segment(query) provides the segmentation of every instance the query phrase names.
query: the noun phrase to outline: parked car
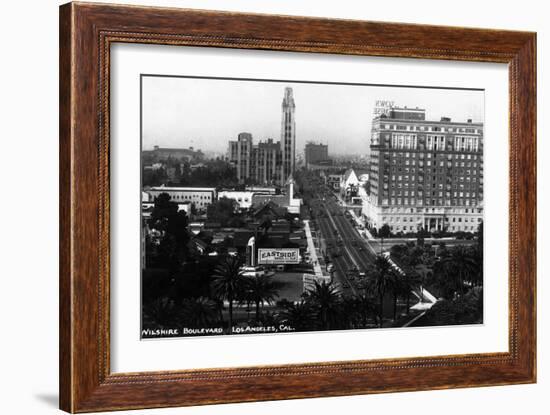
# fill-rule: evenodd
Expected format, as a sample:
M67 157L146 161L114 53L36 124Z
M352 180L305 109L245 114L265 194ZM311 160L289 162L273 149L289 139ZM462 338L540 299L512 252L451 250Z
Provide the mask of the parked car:
M258 277L263 276L265 275L265 271L264 267L258 266L254 267L244 266L241 269L242 275L246 277Z

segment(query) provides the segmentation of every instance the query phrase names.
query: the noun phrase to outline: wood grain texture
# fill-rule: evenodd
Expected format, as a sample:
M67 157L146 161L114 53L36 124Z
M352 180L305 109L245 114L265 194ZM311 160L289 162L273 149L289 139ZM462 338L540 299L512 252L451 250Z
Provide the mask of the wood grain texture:
M536 335L535 330L536 264L536 37L534 33L386 23L173 9L77 3L70 3L60 8L60 407L67 412L81 412L326 396L331 396L534 382L536 375ZM509 63L510 75L510 292L509 296L510 312L509 353L501 353L423 358L317 363L309 362L294 365L119 374L110 372L109 313L109 73L110 45L117 42L201 46L289 51Z

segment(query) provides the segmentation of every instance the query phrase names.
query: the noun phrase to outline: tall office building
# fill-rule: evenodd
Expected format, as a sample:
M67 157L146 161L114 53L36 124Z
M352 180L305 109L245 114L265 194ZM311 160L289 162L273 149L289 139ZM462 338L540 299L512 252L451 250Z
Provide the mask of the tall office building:
M253 139L251 133L243 132L239 133L236 141L229 141L228 158L236 167L237 178L240 183L244 183L246 179L250 177L251 157L253 150Z
M317 144L312 142L308 142L305 146L304 152L305 156L305 160L306 166L313 164L321 163L329 161L328 154L328 145L323 144L321 143Z
M370 195L368 201L362 208L370 226L378 229L386 223L393 232L414 232L420 229L431 231L461 231L474 232L483 218L483 123L474 123L471 119L460 123L443 116L439 121L426 120L425 110L393 107L387 113L375 117L372 122L370 177Z
M283 187L289 177L295 173L295 122L294 117L295 105L292 93L292 88L286 87L282 107L281 141L275 142L271 139L260 141L257 145L253 145L253 139L250 133L240 133L235 141L229 141L228 154L229 161L237 168L237 177L240 183L278 184Z
M292 88L286 86L282 106L281 137L282 163L282 170L281 185L284 185L289 176L294 174L295 168L295 145L296 137L295 114L295 105Z

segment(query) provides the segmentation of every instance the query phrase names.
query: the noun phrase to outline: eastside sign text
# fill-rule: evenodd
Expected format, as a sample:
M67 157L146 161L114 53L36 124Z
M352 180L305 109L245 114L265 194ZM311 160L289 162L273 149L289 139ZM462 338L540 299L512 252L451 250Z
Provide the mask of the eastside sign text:
M280 248L276 249L258 249L258 264L297 264L300 262L299 249L295 248Z

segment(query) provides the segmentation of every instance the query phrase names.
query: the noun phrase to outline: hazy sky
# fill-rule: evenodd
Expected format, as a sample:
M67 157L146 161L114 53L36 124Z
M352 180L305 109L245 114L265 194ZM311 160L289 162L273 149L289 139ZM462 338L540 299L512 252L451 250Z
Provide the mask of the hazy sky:
M143 76L142 80L143 138L143 149L151 149L155 144L164 147L193 147L224 154L228 140L234 140L239 132L251 132L255 143L268 138L280 139L281 107L285 86L292 86L296 105L296 152L302 152L306 141L320 141L329 145L329 154L367 154L370 143L370 131L375 101L380 99L394 101L397 106L426 108L427 119L438 120L443 116L451 117L455 121L464 121L470 117L475 121L483 121L484 107L484 91L353 85L311 84L282 81L252 81Z

